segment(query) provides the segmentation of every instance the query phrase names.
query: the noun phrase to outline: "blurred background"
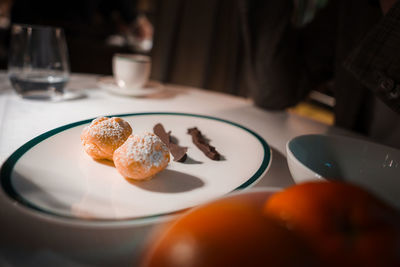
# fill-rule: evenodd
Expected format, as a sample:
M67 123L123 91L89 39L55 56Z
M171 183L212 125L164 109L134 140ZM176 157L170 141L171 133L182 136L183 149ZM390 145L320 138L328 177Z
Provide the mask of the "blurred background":
M71 72L112 75L111 58L116 53L139 53L152 55L152 78L159 81L197 87L247 97L249 96L249 90L246 83L245 44L243 37L243 9L240 5L247 1L217 0L213 1L191 0L60 0L56 1L46 0L0 0L0 68L6 71L10 24L15 23L59 26L65 29L69 52ZM299 103L287 109L290 111L330 125L334 123L333 108L335 104L330 82L326 82L314 90ZM298 19L297 23L305 23L313 17L308 15L303 17L304 21ZM252 10L249 10L249 23L258 23L250 17Z
M7 51L9 30L11 23L55 26L64 28L66 35L72 72L92 73L110 75L111 71L111 57L115 53L149 52L151 48L149 44L153 34L152 26L148 18L152 17L154 8L151 1L119 0L84 0L80 1L70 0L51 1L47 0L0 0L1 55L1 68L7 68ZM139 35L148 39L146 45L134 38Z

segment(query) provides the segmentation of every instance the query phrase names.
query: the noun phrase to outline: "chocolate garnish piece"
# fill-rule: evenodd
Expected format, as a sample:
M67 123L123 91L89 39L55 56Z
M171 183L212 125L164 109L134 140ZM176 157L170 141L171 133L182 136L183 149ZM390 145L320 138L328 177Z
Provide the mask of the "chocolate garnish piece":
M176 161L180 162L184 162L187 158L187 147L182 147L176 144L171 142L169 146L170 151L174 158L173 160Z
M186 160L187 156L186 151L187 153L187 147L182 147L176 144L171 141L171 131L167 132L165 130L162 124L161 123L157 123L153 128L153 132L160 138L162 142L166 144L170 151L174 159L172 160L179 162L183 162Z
M171 142L170 132L167 133L164 128L162 124L161 123L157 123L153 128L153 132L161 139L161 141L169 147L169 146Z
M195 145L208 157L213 160L220 160L220 155L213 146L209 145L208 142L197 128L198 127L193 127L195 128L189 128L188 130L188 134L192 135L192 140Z

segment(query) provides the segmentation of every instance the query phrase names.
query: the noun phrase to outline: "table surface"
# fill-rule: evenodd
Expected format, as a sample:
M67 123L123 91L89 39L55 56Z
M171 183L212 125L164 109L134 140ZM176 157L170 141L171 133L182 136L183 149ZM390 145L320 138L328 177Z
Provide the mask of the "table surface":
M137 98L113 95L100 89L97 84L97 79L101 76L82 74L73 74L67 88L75 92L84 93L84 98L59 102L34 101L22 99L14 93L4 72L0 76L0 163L4 162L9 155L29 140L47 131L66 124L103 115L143 112L181 112L208 115L236 122L254 131L264 138L272 149L272 162L269 170L255 187L286 187L294 183L287 167L285 145L293 137L304 134L321 133L352 135L347 131L326 125L282 111L276 112L266 111L258 108L248 99L197 88L174 85L163 85L164 91L150 96ZM145 238L154 226L137 227L128 224L84 226L54 221L42 215L38 216L13 202L0 190L0 265L15 266L69 265L78 266L121 266L130 265L135 259Z

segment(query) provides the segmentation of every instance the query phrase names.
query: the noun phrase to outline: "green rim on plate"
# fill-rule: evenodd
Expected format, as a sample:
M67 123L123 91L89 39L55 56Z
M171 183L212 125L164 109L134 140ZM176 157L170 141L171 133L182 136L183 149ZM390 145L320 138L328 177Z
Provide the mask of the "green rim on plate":
M122 219L83 219L54 213L50 211L41 208L24 199L13 187L11 177L14 167L20 158L29 150L41 142L59 133L69 129L75 127L85 124L89 124L94 118L76 122L59 127L44 133L34 138L23 145L19 148L6 160L1 168L0 173L1 186L6 194L12 199L25 206L42 213L72 220L105 222L110 221L145 221L167 215L171 215L181 211L178 211L147 216ZM204 115L186 113L170 112L148 112L146 113L135 113L123 114L109 115L106 117L119 117L138 116L161 115L185 116L209 119L229 124L240 128L254 136L261 144L264 152L264 156L261 164L257 171L246 181L231 192L249 187L249 186L257 181L269 167L271 159L271 153L270 148L266 141L259 135L253 131L241 125L231 121L215 117Z

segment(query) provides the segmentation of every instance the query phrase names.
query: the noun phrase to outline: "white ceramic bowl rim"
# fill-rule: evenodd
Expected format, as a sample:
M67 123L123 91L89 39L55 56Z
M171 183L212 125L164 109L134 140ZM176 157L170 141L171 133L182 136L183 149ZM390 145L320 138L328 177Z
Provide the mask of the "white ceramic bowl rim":
M400 197L398 193L400 172L400 150L360 138L336 135L318 134L308 134L295 137L286 144L288 165L293 178L297 184L298 183L315 180L335 180L348 182L359 185L387 202L400 209Z
M292 148L291 145L299 140L306 138L315 137L325 139L331 138L331 139L354 142L360 144L362 143L368 145L379 148L383 150L392 151L396 151L396 153L400 153L400 150L396 149L392 147L386 146L382 144L374 143L374 142L362 139L358 139L354 137L336 135L320 134L304 134L306 135L301 135L297 136L290 140L286 143L286 149L287 153L291 155L295 162L301 165L306 169L311 172L315 173L317 178L325 179L323 176L323 174L311 168L302 161L300 160L296 154L292 152Z

